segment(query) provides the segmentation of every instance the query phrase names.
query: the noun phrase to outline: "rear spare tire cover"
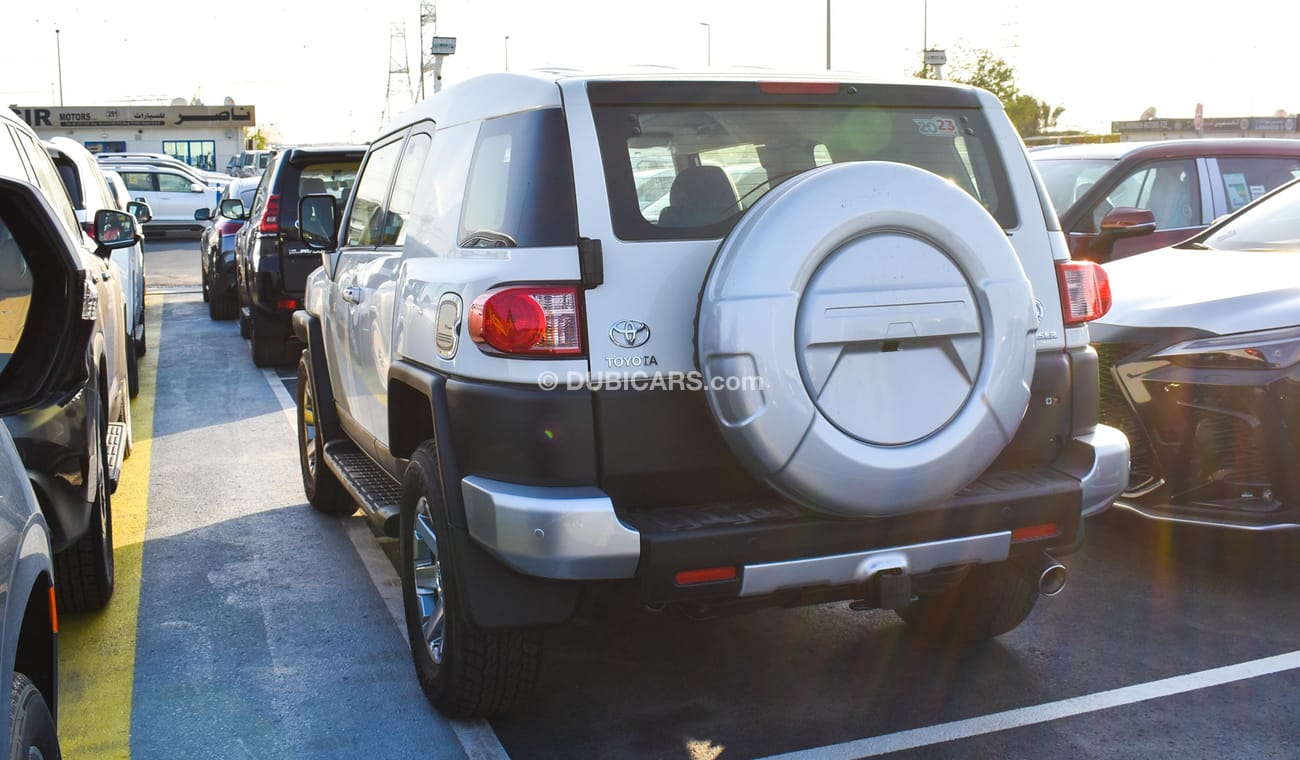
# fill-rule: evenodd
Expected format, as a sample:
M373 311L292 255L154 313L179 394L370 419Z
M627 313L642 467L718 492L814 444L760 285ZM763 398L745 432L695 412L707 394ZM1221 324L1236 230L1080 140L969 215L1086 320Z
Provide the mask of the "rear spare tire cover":
M1011 440L1026 409L1035 355L1036 318L1031 286L1004 231L972 196L935 174L907 165L879 161L830 165L804 173L773 189L750 209L719 248L701 295L696 348L711 411L732 451L749 470L773 488L814 509L847 516L886 516L938 505L980 475Z

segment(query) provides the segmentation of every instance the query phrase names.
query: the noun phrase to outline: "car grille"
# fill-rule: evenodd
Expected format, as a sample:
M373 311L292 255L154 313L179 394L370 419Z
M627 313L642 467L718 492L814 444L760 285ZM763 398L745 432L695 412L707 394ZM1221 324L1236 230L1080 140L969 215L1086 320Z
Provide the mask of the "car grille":
M1224 481L1242 486L1270 486L1271 478L1259 445L1260 437L1257 431L1245 420L1201 410L1192 410L1191 422L1196 440L1190 471L1206 482Z
M1100 344L1094 346L1099 354L1100 422L1119 429L1128 437L1130 445L1130 473L1127 493L1139 491L1157 482L1160 478L1158 463L1143 429L1112 373L1112 368L1118 360L1137 351L1141 346L1129 344Z

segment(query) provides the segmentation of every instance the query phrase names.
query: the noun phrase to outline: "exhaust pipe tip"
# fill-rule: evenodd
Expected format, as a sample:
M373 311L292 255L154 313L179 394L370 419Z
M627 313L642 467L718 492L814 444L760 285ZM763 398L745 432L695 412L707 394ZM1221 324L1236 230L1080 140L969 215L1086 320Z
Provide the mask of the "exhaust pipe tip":
M1038 591L1042 596L1051 597L1058 595L1065 587L1068 576L1067 568L1049 557L1045 557L1045 561L1038 579Z

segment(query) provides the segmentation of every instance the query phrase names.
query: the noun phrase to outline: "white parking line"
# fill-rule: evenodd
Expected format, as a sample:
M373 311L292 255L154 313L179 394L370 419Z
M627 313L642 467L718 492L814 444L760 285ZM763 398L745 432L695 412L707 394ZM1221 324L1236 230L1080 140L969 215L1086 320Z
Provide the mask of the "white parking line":
M363 519L348 520L345 528L346 534L356 550L373 584L385 605L403 640L408 642L399 586L392 583L394 576L392 565ZM508 760L508 755L488 722L484 720L447 720L469 760ZM290 396L283 383L283 379L272 369L262 369L263 375L280 405L295 436L297 435L297 417L296 400Z
M1284 654L1058 701L989 715L807 750L772 756L764 760L826 760L834 758L865 758L972 737L1165 697L1300 668L1300 650Z

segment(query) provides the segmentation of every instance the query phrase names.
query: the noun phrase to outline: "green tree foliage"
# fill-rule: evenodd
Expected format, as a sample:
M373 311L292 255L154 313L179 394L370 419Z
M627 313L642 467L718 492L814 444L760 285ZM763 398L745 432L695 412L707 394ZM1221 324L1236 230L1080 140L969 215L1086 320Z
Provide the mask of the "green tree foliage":
M1053 105L1021 91L1017 82L1015 69L1010 63L986 49L959 49L953 56L953 61L948 72L948 78L952 81L979 87L992 93L1002 102L1008 116L1021 136L1028 137L1039 135L1056 127L1060 116L1066 110L1063 105ZM926 66L920 74L924 78L931 78Z

